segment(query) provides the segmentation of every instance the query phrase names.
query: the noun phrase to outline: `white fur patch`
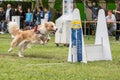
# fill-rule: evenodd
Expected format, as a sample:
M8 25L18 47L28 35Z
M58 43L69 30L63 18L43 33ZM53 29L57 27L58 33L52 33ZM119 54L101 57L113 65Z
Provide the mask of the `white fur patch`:
M15 26L17 26L17 23L15 22L10 22L6 25L8 25L8 27Z

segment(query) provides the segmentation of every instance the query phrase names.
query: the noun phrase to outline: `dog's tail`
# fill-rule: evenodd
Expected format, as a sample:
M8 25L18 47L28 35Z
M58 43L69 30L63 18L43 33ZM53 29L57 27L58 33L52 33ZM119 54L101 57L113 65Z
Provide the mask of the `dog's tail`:
M16 22L9 22L8 25L8 32L13 35L15 36L19 31L19 28Z

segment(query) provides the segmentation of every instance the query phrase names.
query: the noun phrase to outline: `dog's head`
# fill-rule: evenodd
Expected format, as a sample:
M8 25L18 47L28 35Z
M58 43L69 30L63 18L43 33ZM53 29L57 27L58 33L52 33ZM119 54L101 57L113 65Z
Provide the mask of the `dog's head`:
M57 29L55 26L56 25L52 22L46 22L46 23L39 25L38 26L37 30L40 31L41 34L51 33L55 33Z
M52 22L47 22L44 24L44 28L45 27L47 31L54 32L56 32L57 28L56 28L54 23Z

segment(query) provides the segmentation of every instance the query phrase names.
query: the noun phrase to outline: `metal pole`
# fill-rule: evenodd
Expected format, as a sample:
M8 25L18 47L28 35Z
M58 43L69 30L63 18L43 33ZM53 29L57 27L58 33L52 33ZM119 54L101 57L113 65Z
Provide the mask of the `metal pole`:
M86 3L86 0L82 1L84 0L81 0L84 6L84 16L86 12L85 10L86 6L85 1ZM86 23L84 23L84 34L86 37ZM84 21L86 21L85 16L84 17Z
M85 7L86 9L85 5L84 3L84 16L85 14L84 19L84 21L86 21L85 16L86 16L86 12L85 9L86 11ZM86 23L84 23L84 34L86 37ZM85 0L84 1L85 4Z

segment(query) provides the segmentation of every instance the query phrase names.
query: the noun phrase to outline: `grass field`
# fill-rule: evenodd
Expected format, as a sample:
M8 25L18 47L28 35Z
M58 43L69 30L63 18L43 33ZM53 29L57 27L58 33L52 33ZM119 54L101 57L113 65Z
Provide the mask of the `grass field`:
M113 61L104 61L88 62L87 64L81 63L71 63L67 62L68 48L69 47L65 47L62 45L59 46L61 47L56 47L56 46L54 42L54 37L52 37L52 39L49 43L49 44L44 45L40 45L32 46L32 48L30 49L26 49L24 53L25 58L19 58L17 55L17 48L13 50L13 52L9 54L7 51L8 51L10 44L11 40L12 40L9 34L5 34L1 35L0 33L0 80L120 80L120 51L119 46L120 48L120 42L115 42L113 38L114 37L110 37L111 50L112 52ZM85 43L90 44L90 43L94 43L94 39L93 35L92 38L90 35L89 40L87 36L85 38Z

